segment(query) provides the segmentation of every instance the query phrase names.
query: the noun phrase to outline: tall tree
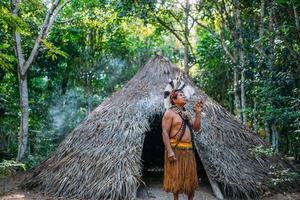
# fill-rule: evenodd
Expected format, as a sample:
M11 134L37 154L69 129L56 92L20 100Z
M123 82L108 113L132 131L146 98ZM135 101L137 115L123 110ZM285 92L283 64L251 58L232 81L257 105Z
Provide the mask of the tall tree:
M246 124L247 122L247 116L245 111L246 109L246 103L245 84L245 70L246 72L244 45L243 31L241 19L241 8L240 1L238 0L234 0L233 3L235 9L233 10L236 12L234 12L236 19L235 18L236 24L236 29L238 37L238 47L239 65L241 72L241 82L240 87L241 95L240 93L241 104L242 120L243 124Z
M25 58L23 45L22 44L22 38L19 32L14 31L15 53L17 61L18 77L19 84L20 104L20 109L21 113L20 118L19 144L18 149L17 161L21 161L24 157L28 141L28 123L29 113L28 90L27 79L28 73L35 60L38 55L38 52L42 42L47 36L59 12L70 0L56 0L50 3L45 17L39 33L31 50L28 58ZM22 1L20 0L11 0L11 11L14 16L19 16L19 8Z
M188 0L180 1L181 0L172 1L168 0L168 1L157 2L151 4L154 4L156 8L154 12L150 9L143 9L140 11L147 14L147 21L167 31L173 35L179 42L183 48L183 66L185 71L189 76L189 71L192 66L196 63L196 58L193 45L191 41L191 35L192 31L195 27L197 19L197 12L196 8L197 2Z
M242 42L241 27L239 1L229 2L221 1L220 4L216 5L216 9L221 18L220 38L222 47L223 47L224 51L233 64L233 85L234 97L235 113L238 118L243 122L243 118L241 100L240 85L240 72L241 68L244 64L244 56L242 51L241 42ZM232 44L231 48L227 45L229 40ZM241 90L244 89L242 84ZM233 11L228 9L233 8ZM242 72L243 78L244 79L244 74Z

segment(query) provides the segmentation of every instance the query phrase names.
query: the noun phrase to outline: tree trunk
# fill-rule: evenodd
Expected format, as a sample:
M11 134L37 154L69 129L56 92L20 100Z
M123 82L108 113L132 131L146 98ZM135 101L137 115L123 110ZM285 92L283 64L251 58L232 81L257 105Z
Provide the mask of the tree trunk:
M287 150L288 154L292 154L290 153L294 152L292 146L293 148L292 141L291 134L287 134L287 142L288 152Z
M70 70L68 66L67 66L65 70L63 75L63 79L61 85L61 95L65 95L66 94L69 80L69 72Z
M243 124L247 125L246 124L247 122L246 107L246 101L245 86L245 69L242 69L241 76L241 104L242 120ZM242 65L244 65L243 63Z
M272 35L269 39L269 53L267 57L267 66L269 66L269 70L273 70L273 65L275 58L275 37L273 36ZM273 117L273 121L271 125L272 136L272 140L271 143L274 150L275 148L275 152L278 152L278 142L279 138L278 132L276 126L275 120L274 118L276 117ZM275 31L274 17L275 15L275 2L273 1L272 0L270 5L269 12L269 32L271 33ZM269 100L272 106L273 104L272 99L269 99ZM270 78L273 79L273 77Z
M91 88L90 81L91 83L90 77L91 77L89 72L87 72L86 77L86 85L87 101L87 114L90 114L92 110L92 98L91 100L92 96Z
M294 4L293 9L295 19L296 31L297 31L298 41L300 45L300 26L299 17L297 12L297 8Z
M274 36L271 35L269 38L269 53L267 57L269 60L269 67L273 67L273 65L275 54L275 40ZM272 33L275 31L274 17L275 7L275 3L276 2L272 1L269 10L269 32Z
M278 147L279 135L276 127L276 123L273 122L271 126L272 134L272 148L275 149L275 152L278 152Z
M236 0L234 1L235 5L236 24L236 30L238 37L238 46L237 50L239 55L239 64L241 71L241 82L240 86L241 90L241 112L242 116L241 117L243 124L247 124L245 123L247 122L245 108L246 110L246 104L245 85L245 60L243 39L242 28L241 20L240 15L240 4L239 0Z
M264 124L266 137L265 138L266 143L269 145L270 143L270 129L269 124L267 120L265 120Z
M255 97L253 100L253 102L254 106L253 104L254 109L253 118L253 128L256 134L258 133L258 126L257 111L257 101Z
M190 5L189 0L186 0L186 3L184 11L185 13L185 18L184 29L185 27L184 36L184 69L187 75L189 76L189 44L188 37L189 39L189 19Z
M242 121L241 108L240 100L240 96L238 90L238 84L239 86L238 81L239 83L238 76L238 70L236 66L234 69L234 101L235 109L235 113L239 120Z
M184 46L184 69L185 73L189 76L189 72L188 59L188 46L186 43Z
M24 157L26 151L28 139L28 123L29 111L28 94L27 77L27 73L23 76L22 77L19 71L18 76L19 83L20 103L20 109L21 113L20 120L19 141L18 150L17 161L22 161Z
M259 42L262 48L262 38L264 34L264 25L265 9L265 1L267 0L261 0L260 11L260 17L259 32Z

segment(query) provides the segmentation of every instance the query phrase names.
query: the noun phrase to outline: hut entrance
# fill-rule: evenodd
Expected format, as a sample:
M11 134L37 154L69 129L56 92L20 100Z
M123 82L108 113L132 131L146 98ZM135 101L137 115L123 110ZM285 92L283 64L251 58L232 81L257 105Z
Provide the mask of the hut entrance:
M144 142L142 153L143 169L143 180L146 184L146 186L162 185L163 179L164 157L164 146L162 138L162 129L161 125L162 115L157 115L152 118L150 126L151 130L145 133L145 137ZM210 185L203 165L198 155L196 157L198 172L198 178L201 179L200 185Z

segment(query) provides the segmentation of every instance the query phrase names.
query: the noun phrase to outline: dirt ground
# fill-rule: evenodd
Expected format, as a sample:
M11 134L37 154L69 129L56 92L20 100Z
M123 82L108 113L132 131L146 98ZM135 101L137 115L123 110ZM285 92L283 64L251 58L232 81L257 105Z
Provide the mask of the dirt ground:
M2 179L0 179L0 200L85 200L83 199L69 199L56 197L46 196L39 192L31 190L30 191L22 190L17 187L18 183L23 179L25 173L20 173L14 176ZM146 183L147 187L144 186L140 187L137 193L137 200L167 200L172 199L172 193L165 193L162 189L162 183L161 178L147 178ZM209 185L201 183L196 191L194 200L218 200L214 196L211 189ZM264 198L261 200L300 200L300 193L281 193L277 194L274 194ZM187 200L187 197L183 195L180 195L180 200Z

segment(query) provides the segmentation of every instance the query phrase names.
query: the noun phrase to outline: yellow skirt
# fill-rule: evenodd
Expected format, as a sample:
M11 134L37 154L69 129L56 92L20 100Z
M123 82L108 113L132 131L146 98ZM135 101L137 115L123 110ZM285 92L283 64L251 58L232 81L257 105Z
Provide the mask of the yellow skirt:
M171 139L170 142L174 152L177 160L171 163L168 159L167 153L165 150L164 170L164 174L163 187L164 191L168 192L177 193L194 194L195 189L199 186L198 185L197 170L195 157L192 148L192 142L181 142L174 148L176 141Z

